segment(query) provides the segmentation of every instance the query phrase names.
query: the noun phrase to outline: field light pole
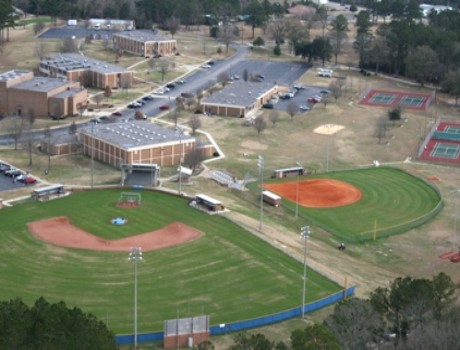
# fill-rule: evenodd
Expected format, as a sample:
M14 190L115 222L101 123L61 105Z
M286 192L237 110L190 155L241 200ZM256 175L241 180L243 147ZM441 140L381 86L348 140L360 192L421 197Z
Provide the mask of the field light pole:
M300 174L298 170L297 174L297 178L296 195L296 203L295 216L297 219L298 215L298 211L299 203L298 205L299 199L299 188ZM296 162L296 165L299 167L303 166L298 162Z
M134 348L137 349L137 340L138 336L137 327L137 288L138 284L137 273L137 267L138 261L142 261L142 248L137 246L131 248L128 260L134 262Z
M310 234L311 234L310 227L308 226L303 226L305 227L301 227L301 229L300 238L304 240L304 246L303 269L303 276L302 280L303 284L302 293L302 303L301 316L303 320L304 318L304 314L306 291L306 278L307 266L306 262L307 248L308 239Z
M182 195L182 158L183 154L182 147L182 138L184 134L184 130L180 127L177 127L176 130L177 135L179 136L180 144L180 150L179 169L179 195Z
M330 129L331 125L329 124L327 124L327 140L326 157L326 171L327 173L329 169L329 165L330 149L330 142L331 134Z
M455 199L454 210L454 216L455 214L454 221L454 241L456 240L457 236L457 226L458 208L458 197L460 194L460 189L458 189L451 192L449 193L456 195ZM460 247L458 247L459 248L460 250Z
M261 154L260 156L259 154L257 164L259 170L260 184L260 214L259 231L261 231L262 233L263 223L263 180L264 162L264 158Z

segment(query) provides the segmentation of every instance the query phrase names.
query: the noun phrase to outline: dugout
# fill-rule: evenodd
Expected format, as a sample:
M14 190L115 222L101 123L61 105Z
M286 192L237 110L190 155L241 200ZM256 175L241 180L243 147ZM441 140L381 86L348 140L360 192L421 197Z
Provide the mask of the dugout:
M304 175L305 171L303 167L301 166L295 166L293 167L278 169L273 170L272 177L278 179L286 177L293 177L300 176Z
M203 207L209 211L216 212L225 210L224 209L224 207L221 202L215 199L203 194L197 194L195 197L195 201L197 206Z
M130 164L121 164L121 184L125 186L127 185L134 186L141 186L156 187L158 183L158 179L160 175L160 166L156 164L136 163Z
M281 203L282 198L279 196L269 191L263 191L262 193L262 197L263 201L276 207L278 207Z
M64 186L61 184L56 184L52 185L37 189L32 192L31 196L33 199L40 200L49 198L51 196L59 196L63 194L64 194Z

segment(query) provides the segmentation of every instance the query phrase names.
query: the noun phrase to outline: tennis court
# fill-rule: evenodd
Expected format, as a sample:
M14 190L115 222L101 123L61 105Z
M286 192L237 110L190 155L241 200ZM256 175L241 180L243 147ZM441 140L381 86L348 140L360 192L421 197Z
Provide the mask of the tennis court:
M400 106L404 108L407 108L423 110L427 109L434 97L434 93L430 94L399 91L388 91L372 89L364 91L360 98L360 104L394 108Z
M420 160L432 161L440 163L460 165L460 122L443 121L439 120L433 127L431 132L427 136L424 142L420 146L418 155Z
M437 142L434 147L431 153L431 157L439 158L456 159L459 157L460 151L460 145L449 144Z

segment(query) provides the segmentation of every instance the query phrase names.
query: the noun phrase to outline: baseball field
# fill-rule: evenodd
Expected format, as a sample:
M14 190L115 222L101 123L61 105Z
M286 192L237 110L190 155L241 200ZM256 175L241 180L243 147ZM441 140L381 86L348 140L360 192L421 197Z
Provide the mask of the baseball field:
M292 177L281 180L267 182L264 187L284 197L284 204L293 211L297 210L299 215L322 227L327 231L348 242L358 242L386 236L393 234L405 232L430 220L443 208L440 195L436 189L423 180L398 169L385 167L346 171L332 172L309 176L303 176L298 179ZM311 186L312 181L333 181L329 184L325 182L321 187ZM336 181L343 186L337 186ZM359 197L355 192L361 192Z
M163 320L202 314L211 315L211 324L216 324L255 317L299 306L301 302L301 288L302 264L257 238L222 216L211 216L190 207L185 199L158 192L143 191L141 208L118 208L117 203L121 189L93 191L77 192L62 198L45 202L32 201L0 211L1 252L0 275L0 298L4 300L19 297L31 304L42 295L51 302L63 300L70 306L76 306L99 317L117 334L132 333L134 285L134 269L126 251L108 251L68 248L47 242L31 233L28 224L56 217L66 217L72 225L107 242L161 229L174 222L189 226L202 233L198 238L162 249L145 251L143 261L138 264L138 320L139 332L162 330ZM308 269L307 278L307 301L316 300L339 290L339 286ZM126 225L113 225L110 220L120 216L127 220ZM64 228L61 232L54 230L54 235L69 234Z

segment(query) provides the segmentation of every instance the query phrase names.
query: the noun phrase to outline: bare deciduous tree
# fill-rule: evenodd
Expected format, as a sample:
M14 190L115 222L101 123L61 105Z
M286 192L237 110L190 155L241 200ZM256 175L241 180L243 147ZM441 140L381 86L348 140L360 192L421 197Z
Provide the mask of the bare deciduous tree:
M279 114L278 111L272 110L274 111L271 111L269 115L269 119L273 126L274 127L275 127L277 122L278 122L279 118Z
M26 119L24 117L20 116L13 115L6 118L6 129L8 134L13 138L14 142L14 149L17 150L18 148L18 144L24 132L27 125Z
M172 16L166 20L166 27L170 33L172 37L173 39L175 34L176 34L180 27L181 22L179 18Z
M225 87L228 83L230 81L230 77L228 73L226 72L222 72L221 74L220 72L217 78L217 81Z
M329 88L330 94L335 100L335 101L342 96L342 91L337 81L333 81L329 84Z
M299 107L297 103L293 101L291 101L287 104L286 108L286 112L290 115L292 121L294 117L298 112L299 111Z
M261 115L257 117L256 117L254 121L254 127L257 131L258 137L262 131L266 129L267 124L263 116Z
M196 130L200 128L201 126L201 120L199 116L194 114L194 115L191 116L189 122L190 127L192 130L192 134L195 134Z
M205 160L204 153L199 149L196 148L186 154L184 158L184 163L193 171Z

